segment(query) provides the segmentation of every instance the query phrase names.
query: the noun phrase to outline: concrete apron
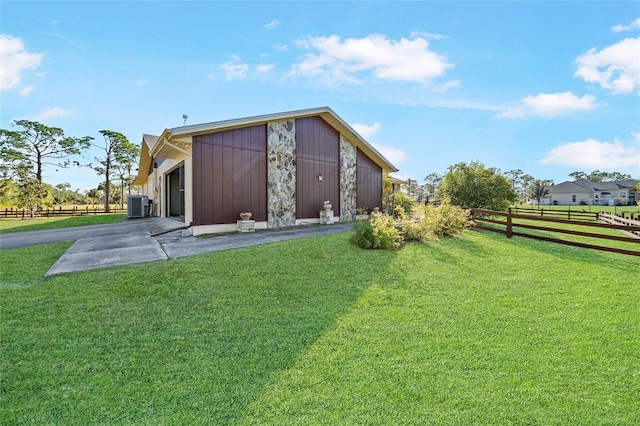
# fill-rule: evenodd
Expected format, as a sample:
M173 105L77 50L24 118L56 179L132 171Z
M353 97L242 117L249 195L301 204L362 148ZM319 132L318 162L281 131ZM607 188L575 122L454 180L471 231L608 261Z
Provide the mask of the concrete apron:
M74 272L100 268L161 260L167 259L168 257L157 240L150 235L156 232L162 232L182 226L179 222L168 219L142 220L134 224L134 228L125 225L112 227L110 235L100 235L92 237L84 237L77 240L56 262L46 273L45 277Z
M143 229L134 233L122 234L107 237L103 236L84 238L77 240L58 260L45 275L47 277L60 274L106 267L148 262L173 258L179 258L204 253L238 248L308 237L345 232L351 229L348 225L338 224L337 225L314 227L296 227L295 229L279 230L242 234L241 233L214 237L198 240L193 237L180 237L175 235L179 232L152 237L152 232Z
M148 235L132 234L134 235L118 235L111 237L102 237L86 238L78 240L61 256L45 275L47 277L60 274L106 267L167 259L167 256L156 239Z

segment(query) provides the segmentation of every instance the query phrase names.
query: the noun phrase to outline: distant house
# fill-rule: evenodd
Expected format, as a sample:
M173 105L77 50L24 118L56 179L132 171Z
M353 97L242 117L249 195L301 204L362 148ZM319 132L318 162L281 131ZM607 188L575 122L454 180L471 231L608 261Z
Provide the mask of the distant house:
M152 214L161 217L172 217L192 225L192 235L234 231L241 212L252 212L256 229L279 228L317 222L325 200L331 202L335 220L351 220L358 208L381 207L383 174L398 171L394 166L328 107L316 108L165 129L160 136L143 135L139 169L134 184L141 186L141 194L149 196Z
M400 191L401 187L401 186L406 184L406 181L400 179L392 176L390 176L390 180L392 187L392 192L395 192Z
M547 204L572 205L634 205L638 199L636 187L640 180L634 180L610 182L597 182L585 179L580 179L572 182L567 181L559 184L550 186L549 190L550 196L541 202Z

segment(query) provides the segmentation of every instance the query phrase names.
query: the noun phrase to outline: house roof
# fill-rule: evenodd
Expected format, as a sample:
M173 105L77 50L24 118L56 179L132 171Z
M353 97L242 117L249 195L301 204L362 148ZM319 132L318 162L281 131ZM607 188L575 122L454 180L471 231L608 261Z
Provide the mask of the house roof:
M634 189L640 181L638 180L632 180L608 182L598 182L585 179L579 179L572 182L566 181L559 184L550 186L548 191L551 193L587 193L613 190L628 189Z
M275 121L315 116L320 116L329 124L337 130L354 145L368 156L388 174L399 170L392 164L368 142L343 120L329 107L314 108L227 120L171 128L164 130L160 136L144 135L140 159L140 167L134 184L140 184L144 182L150 172L151 163L153 158L175 158L181 154L189 154L184 148L192 143L192 137L219 131L269 123Z

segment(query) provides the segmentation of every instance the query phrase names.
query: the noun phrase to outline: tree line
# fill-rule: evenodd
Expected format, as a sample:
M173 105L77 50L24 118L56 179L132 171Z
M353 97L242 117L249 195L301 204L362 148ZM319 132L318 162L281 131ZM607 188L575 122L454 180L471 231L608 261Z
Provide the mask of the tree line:
M16 120L12 123L16 130L0 129L0 200L5 204L28 208L32 213L46 205L50 205L57 195L59 201L69 200L67 196L79 196L78 191L70 191L70 184L60 184L55 188L43 181L43 172L46 167L67 168L72 166L79 167L89 167L104 179L99 187L88 191L87 196L94 199L103 194L105 212L109 212L113 197L114 181L120 182L120 193L118 198L123 202L125 189L129 195L134 177L132 174L138 161L139 147L131 142L121 133L110 130L101 130L102 141L98 142L91 136L77 137L66 136L63 129L47 126L36 121L24 120ZM92 147L98 148L102 153L87 164L76 160Z
M430 173L424 179L424 184L420 185L417 180L407 179L403 190L410 199L404 200L402 195L394 197L394 204L401 204L406 211L411 202L430 202L445 198L450 199L453 204L467 207L502 211L517 201L535 200L538 205L549 196L550 186L554 184L553 180L547 179L537 179L519 169L510 170L503 173L499 169L485 166L479 160L468 163L461 162L450 166L444 176L437 173ZM600 182L632 180L631 175L615 172L604 172L597 170L590 173L578 171L568 174L575 179L587 179Z

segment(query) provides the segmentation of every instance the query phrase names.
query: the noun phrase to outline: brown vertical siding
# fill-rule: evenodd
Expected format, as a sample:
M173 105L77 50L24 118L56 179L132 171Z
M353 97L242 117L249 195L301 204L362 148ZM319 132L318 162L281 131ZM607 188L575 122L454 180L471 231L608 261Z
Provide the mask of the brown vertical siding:
M235 223L241 210L253 212L253 219L260 221L267 221L267 184L266 159L267 131L266 124L224 131L193 137L193 199L194 225L224 224Z
M296 210L298 219L318 218L324 200L331 201L334 211L340 211L339 201L340 197L339 174L340 154L339 142L340 138L339 133L319 116L296 119L296 160L297 164L296 191ZM319 175L324 176L321 182L316 181Z
M381 207L382 203L382 168L374 162L368 156L358 149L357 154L356 166L357 182L356 207L370 211L375 207Z

